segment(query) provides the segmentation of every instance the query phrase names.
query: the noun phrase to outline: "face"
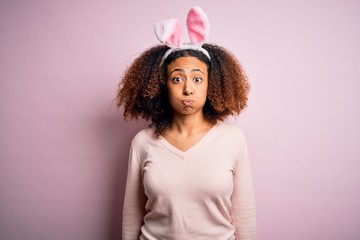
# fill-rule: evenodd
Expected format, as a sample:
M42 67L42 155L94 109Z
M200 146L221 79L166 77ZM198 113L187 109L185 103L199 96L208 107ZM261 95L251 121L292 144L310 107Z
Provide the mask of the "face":
M208 85L208 70L206 64L195 57L187 56L178 58L167 66L167 88L170 105L172 106L175 115L179 115L202 114L202 109L206 101Z

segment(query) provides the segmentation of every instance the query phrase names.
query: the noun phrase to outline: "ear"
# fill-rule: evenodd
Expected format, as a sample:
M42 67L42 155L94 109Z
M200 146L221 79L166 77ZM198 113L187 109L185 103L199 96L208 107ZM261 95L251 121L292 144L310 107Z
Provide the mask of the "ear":
M205 41L209 34L209 23L208 18L204 11L200 8L200 7L196 6L192 8L191 8L189 12L188 13L187 20L186 25L187 23L188 32L191 42L198 45Z
M178 19L171 19L162 21L156 23L154 27L155 34L159 41L166 44L171 48L175 48L179 47L182 43L182 31Z

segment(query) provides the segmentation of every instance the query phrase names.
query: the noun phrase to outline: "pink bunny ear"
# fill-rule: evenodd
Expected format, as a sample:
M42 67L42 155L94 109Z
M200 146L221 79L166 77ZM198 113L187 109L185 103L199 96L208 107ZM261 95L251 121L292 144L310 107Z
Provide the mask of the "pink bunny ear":
M159 41L166 44L172 48L176 48L180 46L182 43L182 32L181 27L178 20L176 19L168 19L170 20L166 20L159 22L157 22L154 27L155 34Z
M189 37L192 43L196 44L200 44L205 41L208 36L209 32L209 22L207 16L203 10L200 7L196 6L192 8L189 10L186 23L187 25Z

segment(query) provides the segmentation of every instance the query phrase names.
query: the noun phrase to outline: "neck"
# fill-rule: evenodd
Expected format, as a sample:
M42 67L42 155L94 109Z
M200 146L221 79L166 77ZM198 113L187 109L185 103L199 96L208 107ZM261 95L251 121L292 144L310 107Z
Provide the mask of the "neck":
M195 132L203 130L204 128L208 128L212 126L211 125L204 117L202 113L201 111L199 114L193 115L195 114L187 115L174 115L173 118L172 122L170 126L170 130L177 131L182 134L190 135Z

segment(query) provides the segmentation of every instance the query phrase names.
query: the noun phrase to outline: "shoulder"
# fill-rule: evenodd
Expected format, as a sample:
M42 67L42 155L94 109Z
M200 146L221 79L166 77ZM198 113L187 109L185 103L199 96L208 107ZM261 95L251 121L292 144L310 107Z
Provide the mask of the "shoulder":
M230 148L234 148L240 150L241 150L247 147L247 143L245 135L243 130L238 126L237 125L223 122L218 125L215 138L218 142L222 143L223 146L229 146Z
M141 130L137 133L135 135L132 140L132 144L135 145L141 145L145 143L150 141L154 141L155 139L154 130L152 128L148 127Z
M217 126L218 132L218 133L232 139L241 140L245 140L245 136L243 131L240 127L233 124L225 123L226 122L222 122Z
M242 156L245 151L246 151L247 145L244 132L239 126L228 123L222 122L215 127L214 133L211 139L214 149L217 149L217 151L221 151L224 155L236 156L235 160L240 158L237 156Z

